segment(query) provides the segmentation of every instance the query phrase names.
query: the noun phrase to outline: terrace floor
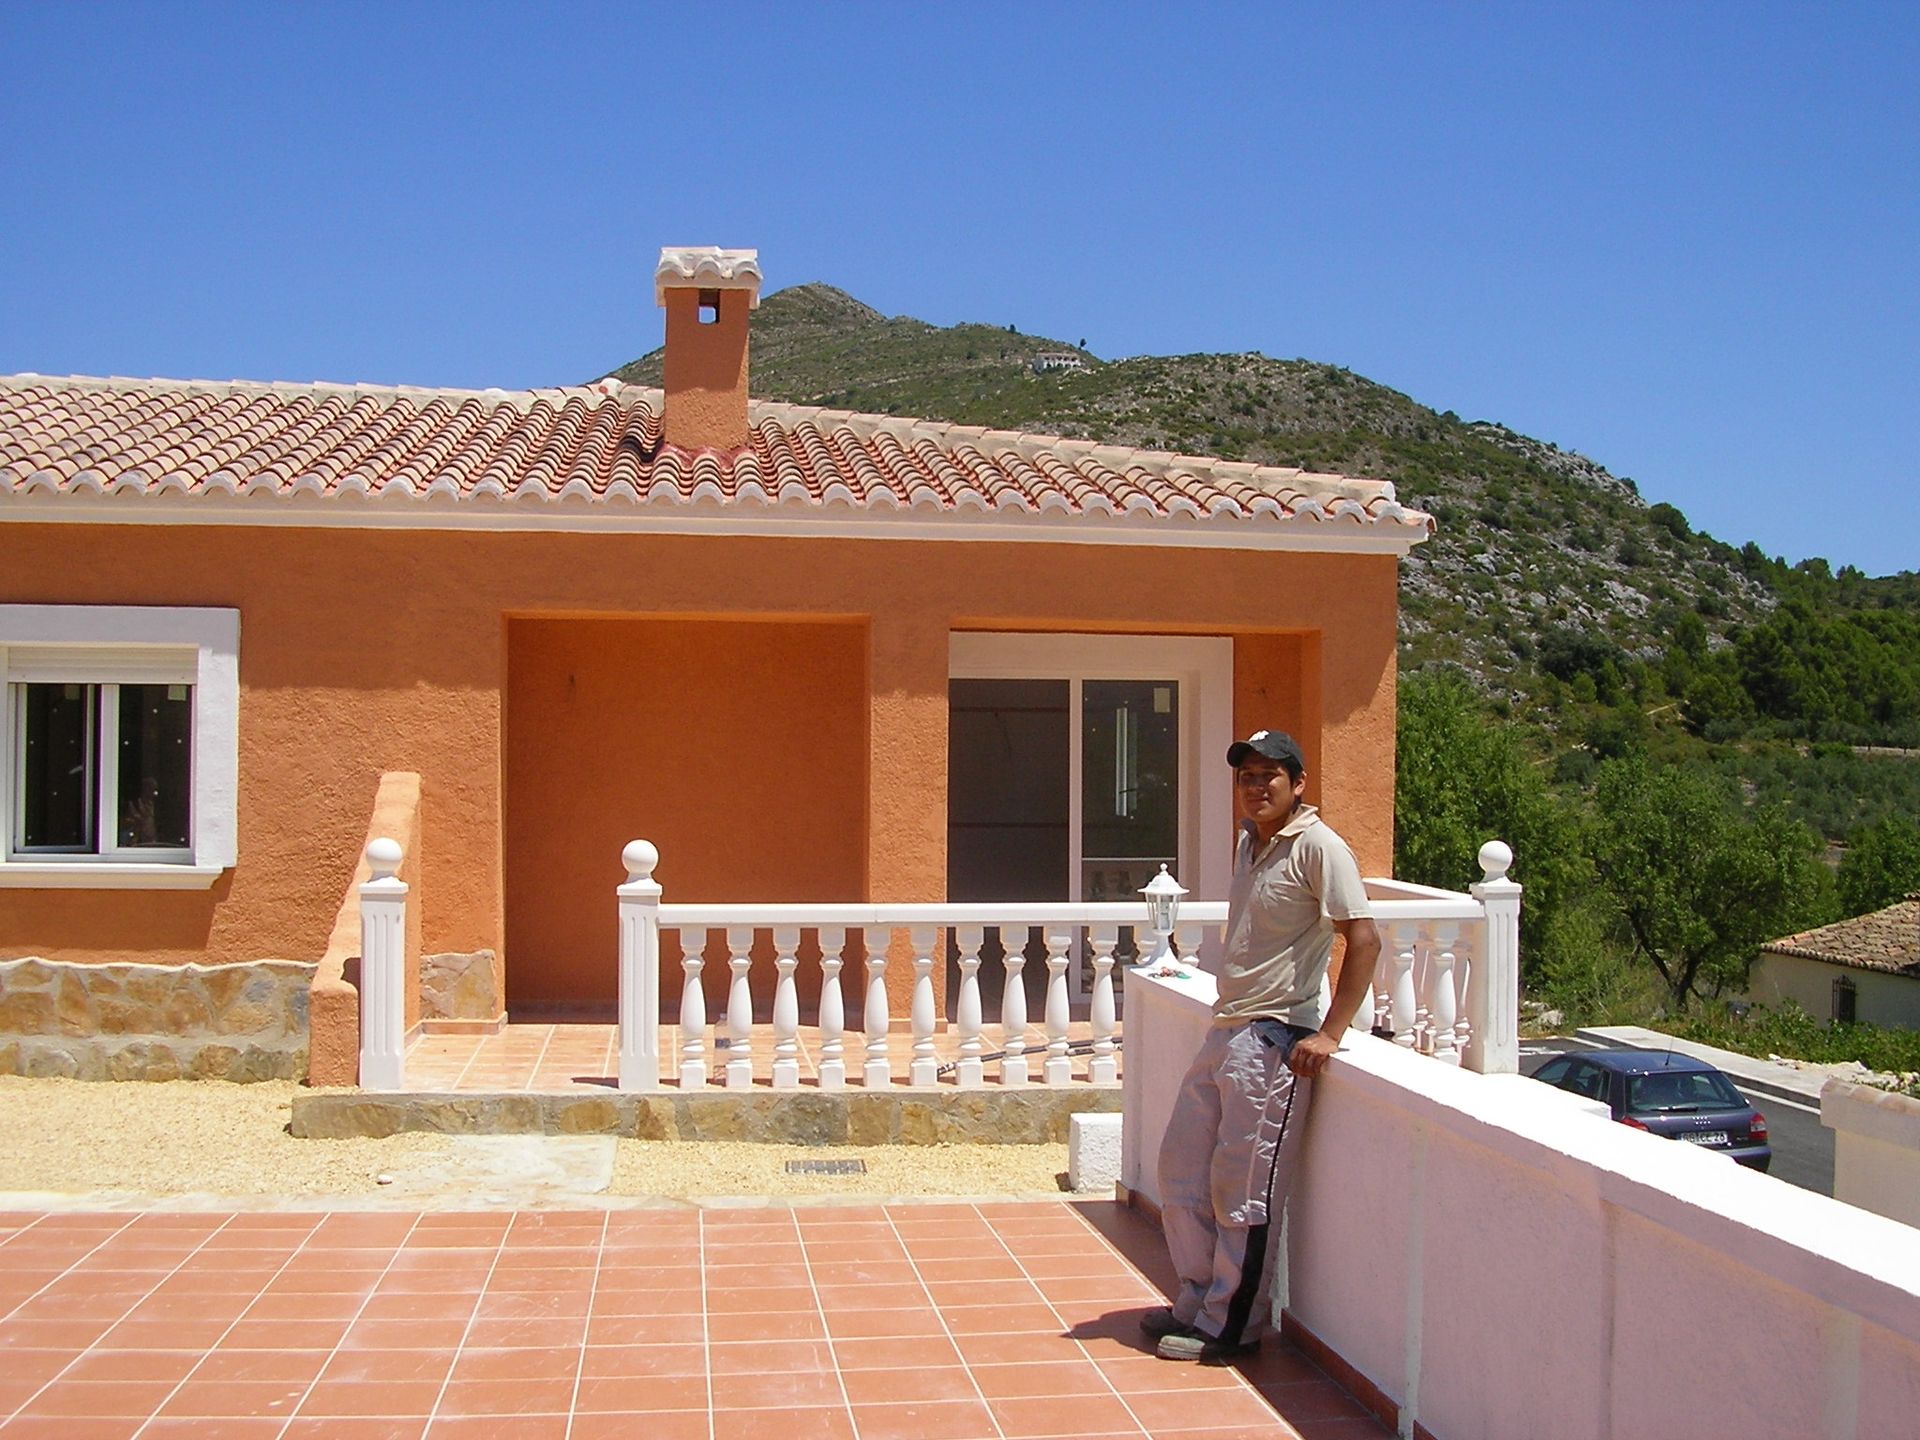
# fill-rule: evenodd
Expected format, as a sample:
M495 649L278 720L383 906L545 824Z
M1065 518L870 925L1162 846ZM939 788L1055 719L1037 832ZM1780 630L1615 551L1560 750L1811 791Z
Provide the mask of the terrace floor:
M1153 1359L1136 1323L1168 1276L1156 1228L1113 1202L1028 1203L542 1212L0 1213L0 1440L84 1436L89 1440L320 1440L602 1440L1037 1440L1042 1437L1208 1440L1316 1440L1389 1434L1298 1352L1270 1335L1258 1357L1237 1368L1204 1368Z
M618 1068L618 1027L609 1023L514 1023L493 1034L426 1034L412 1041L405 1057L407 1089L417 1092L539 1092L598 1091L613 1086ZM756 1024L749 1048L757 1084L770 1084L775 1040L770 1024ZM817 1085L820 1038L817 1027L802 1025L797 1036L801 1084ZM680 1027L661 1025L662 1082L669 1088L678 1088ZM894 1084L907 1084L913 1042L910 1033L891 1032L888 1047ZM858 1088L865 1054L863 1036L849 1031L842 1039L848 1083ZM1044 1029L1035 1024L1025 1032L1031 1083L1039 1083L1047 1045ZM933 1035L935 1055L943 1066L958 1058L960 1039L958 1028L950 1025ZM714 1048L711 1028L706 1049L711 1084L717 1084L731 1052ZM1090 1022L1077 1020L1069 1025L1069 1042L1086 1051L1092 1036ZM982 1036L986 1055L998 1055L1004 1044L997 1024ZM1086 1081L1090 1054L1070 1054L1074 1081ZM995 1058L984 1065L987 1084L999 1084L999 1063ZM945 1073L941 1083L951 1083L952 1073Z

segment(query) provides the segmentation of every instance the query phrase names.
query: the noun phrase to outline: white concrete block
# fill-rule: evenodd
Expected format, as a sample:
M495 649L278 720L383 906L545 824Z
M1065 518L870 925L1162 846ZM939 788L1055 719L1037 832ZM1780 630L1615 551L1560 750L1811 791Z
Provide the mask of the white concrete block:
M1076 1193L1112 1193L1121 1175L1123 1119L1118 1113L1078 1113L1070 1117L1068 1172L1070 1188Z

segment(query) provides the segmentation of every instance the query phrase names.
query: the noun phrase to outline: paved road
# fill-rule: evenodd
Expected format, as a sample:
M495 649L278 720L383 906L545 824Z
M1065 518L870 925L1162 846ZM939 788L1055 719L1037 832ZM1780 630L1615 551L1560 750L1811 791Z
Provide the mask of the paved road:
M1788 1182L1830 1197L1834 1192L1834 1134L1821 1124L1818 1109L1771 1095L1750 1096L1767 1119L1774 1157L1769 1174ZM1521 1069L1529 1075L1554 1054L1602 1047L1568 1036L1521 1041Z

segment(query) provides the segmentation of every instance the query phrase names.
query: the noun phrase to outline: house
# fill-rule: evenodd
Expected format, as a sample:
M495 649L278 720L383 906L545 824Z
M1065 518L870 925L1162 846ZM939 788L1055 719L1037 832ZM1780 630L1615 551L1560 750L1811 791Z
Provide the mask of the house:
M1774 1007L1791 1001L1816 1019L1920 1029L1920 891L1886 908L1764 944L1749 974L1748 995L1756 1002Z
M762 282L755 251L663 250L654 281L667 320L664 390L602 384L514 393L317 384L16 377L0 380L0 776L0 1068L87 1075L298 1074L353 1080L353 933L341 905L371 832L402 839L425 994L409 996L408 1026L498 1024L504 1013L604 1013L615 995L613 892L625 843L649 837L673 900L884 901L1130 896L1165 861L1199 894L1225 893L1231 829L1219 761L1232 735L1277 723L1302 739L1311 789L1374 874L1391 868L1398 562L1432 527L1379 481L749 400L748 318Z

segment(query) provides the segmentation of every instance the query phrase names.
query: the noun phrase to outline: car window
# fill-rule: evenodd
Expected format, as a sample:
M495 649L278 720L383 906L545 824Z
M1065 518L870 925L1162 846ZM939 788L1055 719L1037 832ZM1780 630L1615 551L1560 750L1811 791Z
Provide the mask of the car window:
M1637 1113L1654 1112L1735 1109L1746 1108L1746 1102L1728 1080L1717 1071L1665 1072L1634 1076L1630 1079L1628 1109Z
M1573 1062L1568 1057L1562 1056L1548 1061L1535 1072L1534 1078L1551 1085L1560 1085Z
M1607 1082L1606 1073L1590 1063L1576 1062L1570 1069L1567 1079L1562 1083L1562 1087L1590 1099L1601 1101L1606 1100Z

